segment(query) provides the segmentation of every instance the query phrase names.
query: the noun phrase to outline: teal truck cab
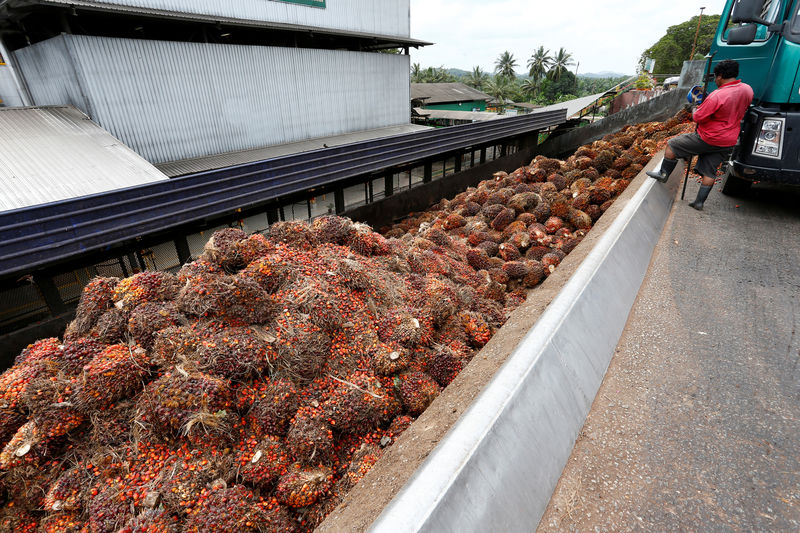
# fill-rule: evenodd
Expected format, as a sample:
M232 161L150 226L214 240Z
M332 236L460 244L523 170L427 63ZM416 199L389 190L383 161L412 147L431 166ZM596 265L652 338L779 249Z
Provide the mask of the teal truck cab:
M711 66L725 59L735 59L740 65L740 78L754 89L754 100L742 122L742 130L724 179L723 192L727 194L737 194L745 191L754 181L773 182L800 185L800 0L727 0L709 55Z

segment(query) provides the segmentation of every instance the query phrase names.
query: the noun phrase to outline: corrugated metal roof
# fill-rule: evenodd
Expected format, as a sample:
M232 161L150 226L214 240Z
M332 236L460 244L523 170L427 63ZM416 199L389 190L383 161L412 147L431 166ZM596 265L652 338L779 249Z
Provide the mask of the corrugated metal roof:
M500 115L496 113L447 110L420 108L414 108L419 115L426 116L431 119L459 120L464 121L482 122L499 119L507 117L507 115Z
M33 0L46 5L55 5L144 15L175 19L208 21L221 24L269 27L301 31L313 31L321 33L333 33L366 37L389 38L414 46L424 46L432 43L410 39L410 14L409 0L341 0L329 1L324 9L278 1L258 0L227 0L223 2L216 0Z
M4 211L169 179L157 169L73 107L40 107L36 108L0 108L0 211Z
M412 124L360 131L336 136L320 137L303 141L276 145L255 149L225 153L211 156L157 164L157 168L171 177L270 159L281 156L363 141L389 137L429 129L429 127Z
M469 101L480 100L490 100L491 96L462 83L411 83L411 99L424 99L426 105L440 103Z
M592 104L605 94L604 92L595 94L575 99L563 102L542 107L534 110L533 113L536 113L561 109L567 109L567 118L570 118Z

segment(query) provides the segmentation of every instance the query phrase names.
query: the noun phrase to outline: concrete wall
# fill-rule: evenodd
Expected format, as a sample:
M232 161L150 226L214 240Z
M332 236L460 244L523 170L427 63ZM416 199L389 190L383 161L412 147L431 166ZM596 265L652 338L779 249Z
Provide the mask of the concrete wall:
M686 93L680 90L672 90L660 96L647 101L641 104L624 110L592 124L571 130L563 134L548 139L540 146L540 153L553 157L567 154L582 145L592 142L629 124L644 122L663 120L675 114L686 101Z

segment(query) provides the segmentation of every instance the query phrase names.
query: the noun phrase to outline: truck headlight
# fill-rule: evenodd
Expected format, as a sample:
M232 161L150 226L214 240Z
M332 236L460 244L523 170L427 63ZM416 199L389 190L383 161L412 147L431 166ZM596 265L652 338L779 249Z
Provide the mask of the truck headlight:
M762 122L760 131L753 149L753 154L759 156L780 159L782 154L783 134L785 123L785 118L765 118Z

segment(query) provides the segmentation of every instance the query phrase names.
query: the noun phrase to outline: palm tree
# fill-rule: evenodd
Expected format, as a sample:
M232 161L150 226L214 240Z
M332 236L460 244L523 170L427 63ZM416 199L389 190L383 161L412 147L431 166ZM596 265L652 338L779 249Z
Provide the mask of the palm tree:
M539 85L538 81L532 78L528 78L523 80L519 90L529 99L535 96L537 90Z
M555 57L552 66L548 72L548 75L555 80L559 80L561 75L570 65L574 64L571 54L567 53L565 49L561 47Z
M424 82L422 72L423 72L419 63L414 63L411 68L411 82L419 83Z
M489 78L488 74L482 70L480 66L476 66L470 74L466 76L465 83L470 86L480 90L485 84Z
M549 54L549 50L545 50L543 46L540 46L530 58L527 63L529 70L529 75L534 81L536 84L545 75L553 63L553 59Z
M510 52L506 51L500 55L495 64L495 71L500 76L508 79L512 79L516 77L515 68L518 64Z
M510 86L506 77L499 75L493 78L488 80L485 85L485 92L495 98L501 107L504 103L505 99L509 96L510 90Z

